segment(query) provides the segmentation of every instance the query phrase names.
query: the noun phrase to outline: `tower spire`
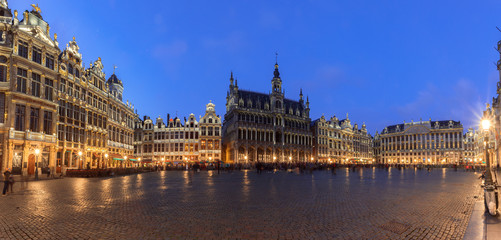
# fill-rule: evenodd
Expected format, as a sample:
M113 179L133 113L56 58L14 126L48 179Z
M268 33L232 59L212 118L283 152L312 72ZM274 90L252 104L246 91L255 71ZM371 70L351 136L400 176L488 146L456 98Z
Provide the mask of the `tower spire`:
M234 78L233 77L233 73L231 70L230 81L230 85L233 86Z

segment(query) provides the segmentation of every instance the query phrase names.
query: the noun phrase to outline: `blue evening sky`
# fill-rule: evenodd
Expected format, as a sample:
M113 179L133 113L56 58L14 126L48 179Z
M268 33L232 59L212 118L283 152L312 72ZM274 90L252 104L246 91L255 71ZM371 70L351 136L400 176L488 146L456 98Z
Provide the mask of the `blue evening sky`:
M51 27L51 34L55 32L62 48L75 36L86 66L101 56L108 77L113 71L113 65L117 65L117 75L123 81L125 89L124 97L134 103L139 114L166 118L167 113L183 117L193 113L197 116L202 115L209 100L215 102L217 114L224 115L226 92L228 88L230 71L234 72L240 88L262 92L270 92L276 50L286 98L298 99L300 87L310 97L311 119L318 119L323 113L327 117L335 115L341 119L348 113L352 122L366 123L371 135L388 125L431 118L435 120L461 120L465 129L477 124L479 115L494 95L499 75L494 64L500 57L494 49L501 35L494 27L501 26L501 3L493 0L471 1L419 1L397 0L393 1L353 0L348 1L316 0L291 1L283 0L266 1L246 0L220 1L195 0L177 1L158 1L92 0L88 1L38 0L42 15ZM9 0L9 7L20 12L31 8L32 0Z

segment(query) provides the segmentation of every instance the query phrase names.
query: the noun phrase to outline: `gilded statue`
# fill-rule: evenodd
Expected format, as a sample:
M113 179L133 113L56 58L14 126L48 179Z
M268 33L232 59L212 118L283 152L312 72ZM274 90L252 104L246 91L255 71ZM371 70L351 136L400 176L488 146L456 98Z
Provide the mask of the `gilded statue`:
M33 6L34 11L35 11L40 14L41 14L41 10L38 5L39 4L34 5L36 4L31 4L32 8Z

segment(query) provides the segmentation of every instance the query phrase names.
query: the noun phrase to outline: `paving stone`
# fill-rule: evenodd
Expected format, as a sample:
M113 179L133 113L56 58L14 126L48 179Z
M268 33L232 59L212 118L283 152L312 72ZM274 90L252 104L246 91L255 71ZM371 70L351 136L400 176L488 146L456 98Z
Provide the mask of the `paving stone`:
M312 174L300 174L285 172L257 174L251 171L235 171L230 173L202 172L198 173L177 171L149 173L112 178L92 179L67 178L48 181L29 182L25 189L16 184L13 194L0 198L0 239L330 239L462 239L477 196L482 197L476 173L448 170L435 170L431 172L409 169L405 170L363 169L356 172L340 170L333 174L329 171L317 171Z

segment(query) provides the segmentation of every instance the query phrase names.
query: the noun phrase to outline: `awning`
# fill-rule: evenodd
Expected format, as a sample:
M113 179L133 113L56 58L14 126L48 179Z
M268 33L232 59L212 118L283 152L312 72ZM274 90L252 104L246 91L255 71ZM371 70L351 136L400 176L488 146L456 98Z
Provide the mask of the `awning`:
M136 159L131 159L133 158L129 159L131 161L139 161Z
M113 158L113 160L125 161L123 160L125 159L119 158Z

